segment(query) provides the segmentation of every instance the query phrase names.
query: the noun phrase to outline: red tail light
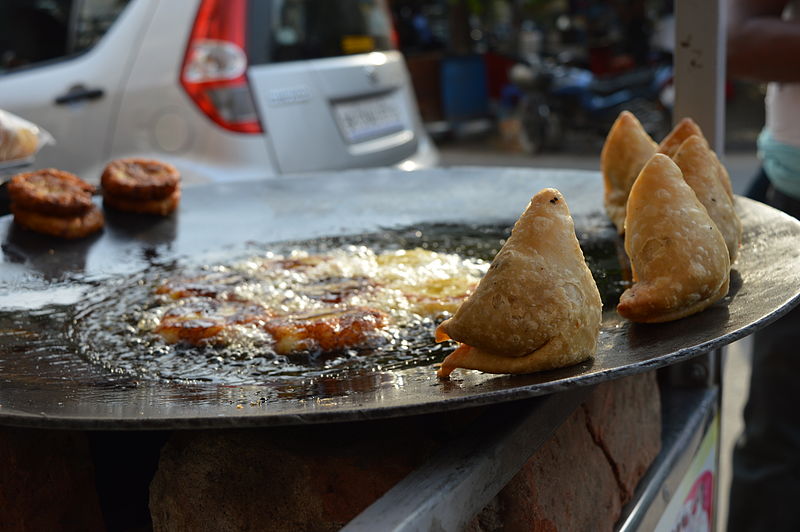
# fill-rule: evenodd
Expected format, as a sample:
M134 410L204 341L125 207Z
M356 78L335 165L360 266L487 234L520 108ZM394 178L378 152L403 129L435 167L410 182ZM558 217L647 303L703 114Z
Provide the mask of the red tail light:
M263 133L246 75L248 63L246 52L246 30L247 0L203 0L198 12L186 51L180 78L181 84L194 102L206 116L225 129L245 133Z

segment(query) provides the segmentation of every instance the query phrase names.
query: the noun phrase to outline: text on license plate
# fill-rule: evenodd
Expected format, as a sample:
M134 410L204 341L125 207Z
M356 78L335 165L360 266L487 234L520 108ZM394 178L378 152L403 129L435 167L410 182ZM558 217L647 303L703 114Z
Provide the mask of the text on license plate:
M366 99L350 102L342 102L335 104L334 109L337 121L342 132L348 142L354 143L386 135L403 130L405 126L399 103L394 95Z

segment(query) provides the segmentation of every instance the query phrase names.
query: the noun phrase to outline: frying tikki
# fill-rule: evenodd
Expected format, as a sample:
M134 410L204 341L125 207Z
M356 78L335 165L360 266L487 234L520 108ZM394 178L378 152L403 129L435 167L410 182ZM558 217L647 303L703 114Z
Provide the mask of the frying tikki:
M272 336L276 353L282 355L311 350L330 352L361 347L380 340L376 332L386 326L386 315L375 309L352 307L323 309L289 315L277 315L269 309L257 304L237 301L220 301L208 298L194 298L168 311L154 331L169 343L183 342L194 345L226 341L226 333L236 326L251 325L260 328Z
M616 120L608 134L601 153L601 171L604 182L604 203L607 213L621 235L624 231L625 208L631 186L642 168L646 163L656 152L658 146L648 134L633 114L627 111L623 111Z
M701 311L726 295L729 287L730 257L724 238L693 190L684 179L679 167L667 155L657 154L645 166L632 187L627 208L625 240L625 249L631 262L634 285L623 293L617 308L619 314L632 321L653 323L675 320Z
M175 277L164 281L156 289L156 304L146 312L140 324L141 329L158 334L166 343L226 347L253 336L263 338L275 354L366 352L382 345L401 330L452 313L474 288L487 266L483 261L416 248L375 253L364 247L351 247L313 256L300 252L285 256L255 257L239 263L212 268L197 275Z
M462 344L445 359L438 373L439 377L447 378L455 368L475 369L490 373L526 373L572 365L590 357L595 353L601 322L602 305L598 289L586 264L575 233L573 221L563 196L556 189L544 189L534 196L527 208L516 223L510 236L497 255L473 294L460 306L453 317L440 324L436 331L436 341L451 339Z

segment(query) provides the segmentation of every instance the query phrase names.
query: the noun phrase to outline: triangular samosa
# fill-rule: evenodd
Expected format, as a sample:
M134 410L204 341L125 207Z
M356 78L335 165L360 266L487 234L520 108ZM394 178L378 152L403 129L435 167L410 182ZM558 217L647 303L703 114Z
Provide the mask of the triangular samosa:
M682 143L692 135L698 136L707 142L699 126L690 118L683 118L675 125L671 131L658 145L658 152L666 155L671 158L674 157Z
M636 322L663 322L678 319L703 310L728 293L730 261L724 238L691 188L686 182L678 166L666 155L656 153L643 169L632 187L627 206L625 248L631 263L634 284L622 294L616 311L622 316Z
M624 230L624 226L626 203L631 186L642 168L652 155L656 153L658 146L648 134L635 116L627 111L623 111L617 118L607 136L602 150L600 163L604 184L604 204L608 215L621 234Z
M534 196L474 292L458 309L453 317L443 322L436 330L436 341L452 339L463 344L446 358L439 372L439 377L446 377L456 368L475 369L491 373L525 373L556 368L577 363L591 357L595 352L601 321L602 304L596 284L586 264L575 233L573 220L563 196L556 189L544 189Z
M731 200L733 199L733 193L732 186L728 172L711 149L699 126L690 118L683 118L661 142L658 147L658 152L674 158L681 145L690 137L695 135L701 138L714 156L715 161L719 168L718 176Z
M697 197L706 209L709 215L716 225L724 239L729 252L731 262L735 261L742 236L742 225L736 213L733 201L726 191L724 184L725 176L720 175L722 171L721 165L705 140L698 136L692 135L685 141L681 145L673 159L682 172L684 178L694 191Z

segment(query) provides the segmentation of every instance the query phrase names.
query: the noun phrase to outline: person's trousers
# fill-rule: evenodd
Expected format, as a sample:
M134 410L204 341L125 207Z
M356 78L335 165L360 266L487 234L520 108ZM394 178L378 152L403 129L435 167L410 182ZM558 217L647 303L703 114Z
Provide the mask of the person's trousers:
M766 328L755 333L749 398L744 413L745 429L736 446L733 458L733 479L729 502L728 531L800 531L800 307L796 307L785 316ZM785 195L769 186L765 176L761 175L751 188L751 195L800 219L800 201Z

